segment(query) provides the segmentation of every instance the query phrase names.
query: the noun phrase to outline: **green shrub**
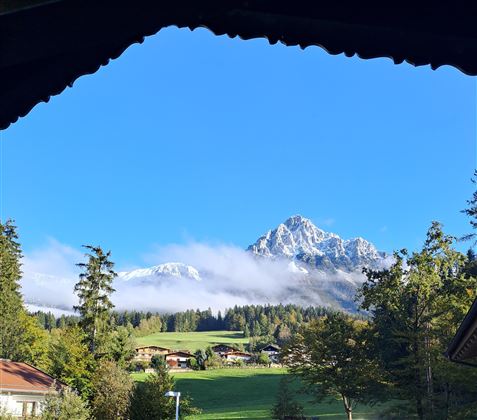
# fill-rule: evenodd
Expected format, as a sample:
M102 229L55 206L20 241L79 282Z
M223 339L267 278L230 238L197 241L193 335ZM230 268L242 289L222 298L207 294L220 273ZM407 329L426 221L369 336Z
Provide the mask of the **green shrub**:
M261 365L268 365L272 362L271 361L268 354L266 353L260 353L260 354L258 357L257 363Z
M195 358L191 358L189 362L190 368L194 370L200 370L200 366L196 359Z

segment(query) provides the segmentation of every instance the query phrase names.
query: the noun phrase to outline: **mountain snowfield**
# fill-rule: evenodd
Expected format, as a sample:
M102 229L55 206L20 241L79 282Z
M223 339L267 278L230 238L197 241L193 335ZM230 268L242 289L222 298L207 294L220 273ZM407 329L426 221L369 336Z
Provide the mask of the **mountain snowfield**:
M162 311L172 311L193 308L205 308L222 309L238 304L293 303L305 305L325 305L352 311L356 310L354 296L357 288L364 280L362 267L381 268L388 264L389 258L385 253L377 250L373 244L360 237L344 240L337 235L318 228L308 219L298 215L289 218L274 229L268 231L245 250L234 248L207 248L205 253L192 248L183 254L181 262L169 262L150 267L119 273L114 285L117 291L112 297L119 309L142 309ZM44 285L45 279L35 273L32 280ZM37 299L30 299L26 294L27 303L43 304ZM196 254L194 258L189 258L190 254Z
M150 278L184 278L199 281L201 280L198 270L191 266L181 263L166 263L155 266L149 268L139 269L127 272L119 272L117 277L121 280L128 281L139 279L140 280Z

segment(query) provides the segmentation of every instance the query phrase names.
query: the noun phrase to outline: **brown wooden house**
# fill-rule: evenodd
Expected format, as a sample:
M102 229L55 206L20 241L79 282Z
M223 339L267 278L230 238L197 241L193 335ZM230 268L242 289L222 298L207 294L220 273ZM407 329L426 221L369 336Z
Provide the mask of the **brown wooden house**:
M238 349L229 345L223 344L219 344L212 347L212 351L217 355L221 357L222 357L227 353L231 352L238 351Z
M150 345L152 346L142 346L136 348L136 353L134 357L135 361L147 362L151 362L152 357L156 355L164 355L170 353L171 351L170 349L158 346Z
M165 360L170 369L185 369L190 368L190 362L191 358L195 358L195 356L187 352L183 351L175 351L177 352L172 352L165 355Z
M240 351L232 351L225 353L222 357L228 362L234 362L241 361L247 363L251 361L253 357L253 355L249 353Z

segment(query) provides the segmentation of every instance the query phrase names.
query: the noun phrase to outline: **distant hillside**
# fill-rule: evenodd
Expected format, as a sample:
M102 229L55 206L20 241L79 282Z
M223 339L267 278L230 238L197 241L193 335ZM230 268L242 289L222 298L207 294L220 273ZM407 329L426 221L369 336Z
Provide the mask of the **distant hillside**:
M242 332L230 331L207 331L203 332L166 332L156 333L146 336L137 338L137 343L140 345L155 345L176 350L182 350L195 351L199 349L205 349L209 346L213 346L217 344L245 345L249 342L249 338L244 338Z

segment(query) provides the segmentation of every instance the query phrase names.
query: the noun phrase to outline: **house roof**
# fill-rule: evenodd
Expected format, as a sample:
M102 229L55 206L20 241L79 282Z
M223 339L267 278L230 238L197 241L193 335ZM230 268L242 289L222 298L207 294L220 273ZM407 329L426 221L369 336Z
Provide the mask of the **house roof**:
M136 347L136 351L138 351L144 349L150 349L165 350L170 351L170 349L158 346L152 345L148 345L150 346L142 346Z
M270 344L266 346L261 349L261 351L266 351L266 349L273 349L273 351L279 351L280 349L280 347L278 345Z
M446 352L446 356L453 361L460 362L477 357L477 298L472 305L458 329Z
M0 391L32 392L35 393L47 393L53 385L57 387L65 385L48 374L26 363L9 361L10 360L0 360Z
M228 352L224 354L225 356L234 355L253 356L249 353L240 351L230 351L232 352Z
M477 74L477 3L461 1L445 2L392 3L358 2L350 0L337 0L332 2L293 0L136 0L19 0L2 2L0 6L0 123L0 130L26 114L38 103L60 93L80 76L96 72L99 67L120 56L131 44L139 42L163 28L171 25L193 29L204 26L215 34L246 39L264 37L272 44L279 42L289 46L320 46L331 54L357 55L362 58L390 57L396 64L406 61L415 65L430 65L433 69L446 64L454 66L471 75Z
M187 352L179 351L175 351L177 352L171 352L165 355L166 357L171 356L188 357L195 357L195 356Z
M212 350L221 348L225 348L229 349L238 350L238 349L230 345L224 344L218 344L214 346L213 345Z

